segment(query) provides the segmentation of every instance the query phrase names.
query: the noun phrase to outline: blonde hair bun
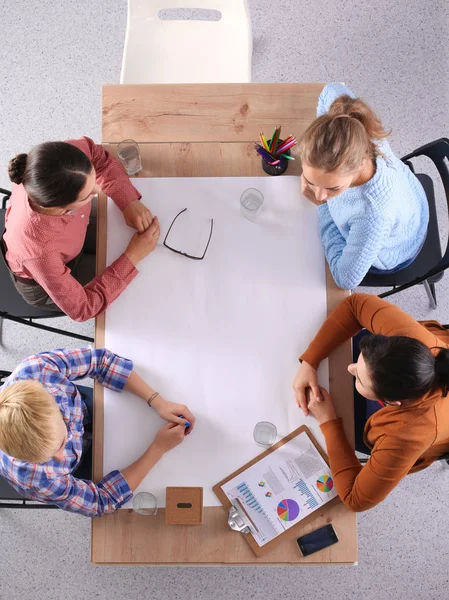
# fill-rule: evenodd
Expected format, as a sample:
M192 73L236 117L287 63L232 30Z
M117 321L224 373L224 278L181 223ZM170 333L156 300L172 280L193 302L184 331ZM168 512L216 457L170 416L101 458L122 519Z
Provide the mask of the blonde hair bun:
M299 144L299 153L302 161L326 172L332 172L336 170L347 172L357 171L366 155L374 159L382 154L375 141L388 137L391 133L385 131L379 118L369 106L363 100L346 95L342 95L334 100L327 114L321 116L314 120L301 137Z

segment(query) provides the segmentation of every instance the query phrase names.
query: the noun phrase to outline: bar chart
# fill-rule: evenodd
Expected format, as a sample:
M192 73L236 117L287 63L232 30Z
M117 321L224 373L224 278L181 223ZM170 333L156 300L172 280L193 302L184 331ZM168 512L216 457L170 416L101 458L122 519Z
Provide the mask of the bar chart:
M262 513L264 512L262 508L250 489L247 485L246 482L242 482L241 484L237 486L237 490L242 496L246 505L251 509L258 513Z
M294 486L300 493L300 494L306 498L304 505L310 509L316 508L319 504L313 493L303 479L300 479Z

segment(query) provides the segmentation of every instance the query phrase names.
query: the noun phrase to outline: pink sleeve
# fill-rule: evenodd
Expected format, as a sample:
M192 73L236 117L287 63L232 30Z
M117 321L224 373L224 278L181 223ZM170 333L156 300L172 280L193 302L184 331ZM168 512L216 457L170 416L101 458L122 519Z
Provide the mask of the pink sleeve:
M36 282L40 284L58 307L74 321L83 322L100 314L120 295L137 274L137 270L128 258L123 254L106 268L102 275L96 277L84 287L72 276L69 268L64 264L59 256L47 256L43 259L35 259L25 262L24 266Z
M120 162L115 158L100 145L95 144L88 136L77 140L69 140L66 142L75 146L85 153L91 161L96 171L96 180L103 192L109 196L122 211L127 207L129 203L137 199L141 200L141 195L131 182Z

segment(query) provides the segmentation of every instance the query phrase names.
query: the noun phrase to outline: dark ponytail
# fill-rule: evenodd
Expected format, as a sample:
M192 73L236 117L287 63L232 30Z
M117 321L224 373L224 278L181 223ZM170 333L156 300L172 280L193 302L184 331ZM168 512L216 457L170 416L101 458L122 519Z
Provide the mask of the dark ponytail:
M38 205L45 208L56 207L63 207L76 202L81 191L85 185L88 176L92 171L93 166L88 157L79 149L71 144L64 142L45 142L33 148L29 154L19 154L10 161L8 170L10 179L13 183L23 184L30 199Z
M441 349L435 359L435 381L437 386L443 390L443 397L447 396L449 389L449 350L445 349Z
M371 378L373 392L379 400L390 401L408 401L415 400L423 396L432 389L441 389L444 397L448 394L449 380L449 350L441 349L436 358L427 346L418 340L403 336L395 336L371 335L363 337L360 343L360 350L367 366L367 370Z

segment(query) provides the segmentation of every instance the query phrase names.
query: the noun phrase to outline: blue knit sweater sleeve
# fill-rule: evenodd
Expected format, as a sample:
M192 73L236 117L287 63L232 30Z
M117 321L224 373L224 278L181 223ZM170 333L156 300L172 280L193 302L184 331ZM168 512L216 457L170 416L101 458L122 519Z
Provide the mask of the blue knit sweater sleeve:
M327 113L330 107L336 98L346 94L353 98L357 97L353 93L353 92L340 83L332 83L326 85L323 89L320 95L318 100L317 113L317 117Z
M388 237L392 227L388 219L376 211L368 203L366 214L353 217L349 222L349 234L345 240L333 220L327 204L318 207L319 219L320 237L325 250L325 255L335 282L342 289L352 289L359 285L373 264Z

